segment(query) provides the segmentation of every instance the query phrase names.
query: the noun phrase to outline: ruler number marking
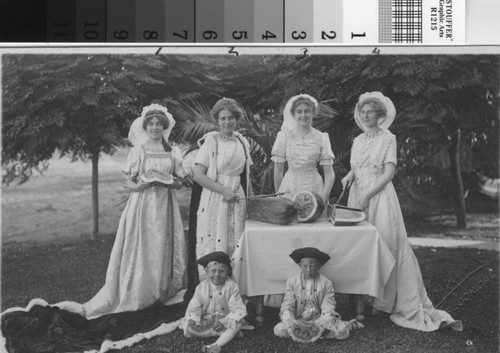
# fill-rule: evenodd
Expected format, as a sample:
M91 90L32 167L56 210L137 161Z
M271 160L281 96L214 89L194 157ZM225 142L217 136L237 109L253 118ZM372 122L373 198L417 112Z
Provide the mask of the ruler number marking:
M213 40L217 39L217 32L212 30L208 30L203 32L203 38L206 40Z
M262 33L262 39L263 39L267 40L276 38L276 35L268 30L267 29L263 35Z
M247 31L233 31L232 34L233 39L238 40L244 39L248 39Z
M305 31L301 31L299 34L298 31L293 31L291 35L292 39L297 40L305 39L307 37L307 33Z
M143 38L147 40L153 40L158 38L158 32L154 31L146 30L143 33Z
M187 30L183 30L182 33L184 34L176 33L178 32L173 32L173 36L176 36L181 38L185 40L189 39L188 38L188 32Z
M336 38L336 32L334 31L329 31L330 34L328 34L324 31L322 31L321 34L321 38L324 40L328 40L328 39L332 40Z
M127 31L123 30L119 31L115 31L113 35L115 39L124 40L128 38L129 34Z

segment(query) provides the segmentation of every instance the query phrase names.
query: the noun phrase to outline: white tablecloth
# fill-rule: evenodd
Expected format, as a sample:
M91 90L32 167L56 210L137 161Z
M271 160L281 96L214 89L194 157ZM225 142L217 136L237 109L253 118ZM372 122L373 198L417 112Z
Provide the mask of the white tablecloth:
M247 220L245 229L234 253L234 267L233 272L240 289L241 294L251 296L271 294L282 294L284 291L286 279L298 273L301 268L288 256L294 249L305 247L315 247L328 254L332 257L325 265L321 267L320 272L331 280L337 293L366 294L377 297L382 296L384 287L395 264L395 260L375 227L365 221L355 226L334 226L325 219L321 219L311 224L295 223L284 226L250 220Z

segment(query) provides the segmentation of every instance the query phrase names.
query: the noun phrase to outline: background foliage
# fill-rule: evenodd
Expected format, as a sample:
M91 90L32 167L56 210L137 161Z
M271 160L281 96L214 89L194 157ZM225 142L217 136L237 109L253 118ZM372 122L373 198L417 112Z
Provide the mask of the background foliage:
M458 224L465 227L465 213L463 172L472 173L477 171L490 177L498 177L499 109L499 57L487 55L316 55L298 59L294 56L270 55L227 56L139 55L4 55L3 59L2 184L27 181L34 169L44 169L56 150L75 159L92 160L95 173L92 184L97 198L97 165L100 154L113 154L117 147L127 144L126 137L129 125L145 105L155 102L167 105L178 122L172 135L174 142L193 145L204 133L218 128L208 112L217 99L227 95L241 102L246 111L245 120L241 122L241 130L251 142L254 165L252 176L255 190L261 193L272 193L272 164L270 160L271 148L282 121L281 110L288 98L299 93L310 93L321 102L320 113L313 123L315 127L329 134L336 160L337 181L332 194L340 192L338 182L349 167L349 151L353 137L360 133L353 121L353 109L360 94L369 91L381 91L392 99L397 109L397 118L390 130L397 135L399 152L398 172L395 182L402 187L430 192L438 190L448 195L453 194ZM97 224L97 199L95 214Z

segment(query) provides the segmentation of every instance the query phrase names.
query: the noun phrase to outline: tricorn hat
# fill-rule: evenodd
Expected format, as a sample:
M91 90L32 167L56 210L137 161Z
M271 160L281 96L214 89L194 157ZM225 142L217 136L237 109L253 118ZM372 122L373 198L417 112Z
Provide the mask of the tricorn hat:
M310 247L306 247L304 248L296 249L289 255L296 263L300 263L301 259L304 258L313 258L315 259L322 265L327 262L330 258L331 257L327 254L321 251L316 248Z
M220 251L216 251L203 256L203 257L197 260L198 264L206 268L209 265L207 264L213 261L222 263L226 265L230 268L231 268L231 262L230 257L224 252Z

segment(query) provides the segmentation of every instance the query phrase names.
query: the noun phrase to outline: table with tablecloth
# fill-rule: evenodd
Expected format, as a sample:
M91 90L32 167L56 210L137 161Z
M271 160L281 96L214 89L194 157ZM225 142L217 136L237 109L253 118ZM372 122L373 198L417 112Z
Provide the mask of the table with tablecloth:
M288 256L294 249L305 247L315 247L328 254L332 257L325 265L320 268L320 272L331 280L336 293L364 294L376 297L383 297L384 287L395 264L394 258L376 228L365 221L353 226L334 226L325 219L320 219L313 223L293 223L289 225L278 225L251 220L247 220L245 230L238 243L233 256L234 262L233 272L240 289L241 294L249 296L256 296L272 294L280 294L284 292L286 279L298 273L300 270L297 264Z

